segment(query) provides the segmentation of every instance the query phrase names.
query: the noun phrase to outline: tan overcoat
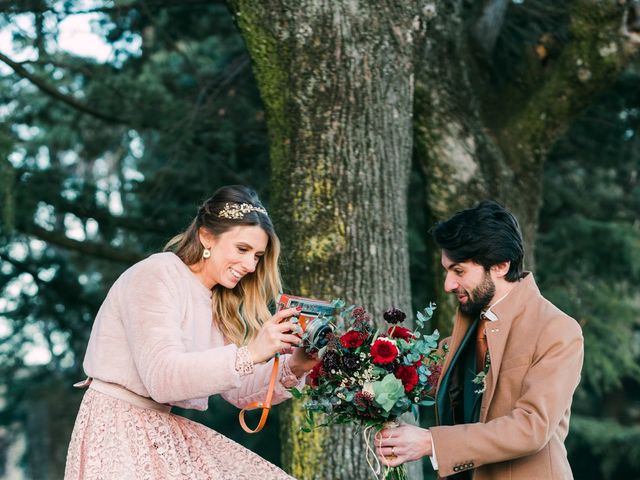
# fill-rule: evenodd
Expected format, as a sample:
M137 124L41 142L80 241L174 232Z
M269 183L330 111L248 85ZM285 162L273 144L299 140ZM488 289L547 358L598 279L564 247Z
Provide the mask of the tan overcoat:
M498 319L487 325L487 339L491 365L487 378L487 387L482 399L479 423L431 427L440 478L466 470L473 469L473 480L556 480L573 478L567 458L564 442L568 432L572 396L579 382L583 358L583 338L578 323L541 296L532 274L528 273L505 298L491 309ZM472 321L458 312L449 342L449 350L443 368L441 380Z

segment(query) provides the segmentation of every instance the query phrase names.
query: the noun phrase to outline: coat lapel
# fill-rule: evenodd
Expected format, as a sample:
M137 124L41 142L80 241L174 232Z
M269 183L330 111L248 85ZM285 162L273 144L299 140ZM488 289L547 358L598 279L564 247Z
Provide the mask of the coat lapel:
M487 342L491 365L486 379L487 387L483 395L480 417L481 422L485 422L488 411L488 407L491 403L496 390L498 378L510 330L514 321L523 311L527 301L531 295L539 292L531 274L527 272L525 277L517 284L504 300L491 309L498 319L487 324Z

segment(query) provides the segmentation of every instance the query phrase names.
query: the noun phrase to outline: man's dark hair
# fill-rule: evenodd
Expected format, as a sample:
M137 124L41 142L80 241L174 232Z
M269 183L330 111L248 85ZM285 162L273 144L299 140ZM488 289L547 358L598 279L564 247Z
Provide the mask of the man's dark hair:
M443 250L447 256L456 262L472 261L484 267L487 272L493 265L507 261L511 262L509 271L505 277L507 281L513 282L518 280L522 277L524 252L522 236L519 225L515 217L507 210L495 201L486 200L481 202L475 207L458 212L446 221L436 223L431 231L436 242Z

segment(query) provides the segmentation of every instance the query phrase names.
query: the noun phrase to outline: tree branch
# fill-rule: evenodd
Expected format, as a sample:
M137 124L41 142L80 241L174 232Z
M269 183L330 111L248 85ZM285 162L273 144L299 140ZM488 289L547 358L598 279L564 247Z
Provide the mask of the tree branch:
M56 9L52 7L47 7L45 3L39 8L28 2L24 7L14 0L0 0L0 11L10 14L33 13L37 13L52 12L58 15L72 15L94 13L124 13L141 8L143 3L150 7L159 8L188 7L189 8L200 5L225 4L225 0L175 0L143 1L133 2L112 7L100 7L89 9L82 9L74 10L70 8Z
M591 0L580 0L573 3L571 12L570 39L537 88L533 89L525 104L511 115L503 129L510 132L506 141L512 144L526 144L541 149L541 153L551 146L575 116L584 110L603 89L608 88L637 52L639 45L631 42L623 33L623 26L626 19L625 9L615 0L595 3ZM506 99L504 105L518 105L518 101Z
M117 262L130 264L135 263L144 257L141 253L115 248L109 245L88 241L79 241L69 238L65 235L49 231L35 224L31 224L26 226L20 225L18 230L28 235L36 237L48 243L70 250L95 257Z
M161 218L156 220L150 221L144 218L129 217L112 215L108 209L87 205L81 202L72 202L52 192L48 194L44 191L40 199L51 205L58 211L62 213L70 213L84 219L92 218L101 223L113 225L130 231L139 232L152 232L165 235L169 228L165 220Z
M124 121L116 117L111 116L95 110L83 103L68 95L62 93L52 86L47 83L42 79L31 73L26 69L20 63L16 62L2 53L0 53L0 60L9 66L19 76L28 80L43 92L80 112L91 115L95 117L110 123L119 124L125 123Z

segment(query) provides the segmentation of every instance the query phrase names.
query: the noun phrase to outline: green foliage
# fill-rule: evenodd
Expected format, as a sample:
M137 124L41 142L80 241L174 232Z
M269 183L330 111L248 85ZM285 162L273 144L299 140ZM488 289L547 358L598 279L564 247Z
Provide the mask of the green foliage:
M537 256L537 271L543 293L559 307L574 317L582 325L585 344L585 359L581 384L575 398L568 447L575 477L587 480L622 478L636 478L640 469L637 450L640 419L637 406L640 390L640 301L637 286L640 282L640 192L637 173L640 164L640 93L636 65L628 71L613 88L576 123L552 152L545 171L545 198L540 220Z
M93 319L112 282L132 260L159 250L169 238L186 227L200 203L222 184L249 183L265 197L269 174L264 116L242 40L225 6L206 4L133 5L129 8L107 8L96 16L93 27L113 49L113 55L104 63L58 49L59 25L77 7L71 2L43 1L31 5L44 13L22 14L29 6L8 4L0 6L0 27L14 30L13 52L4 49L1 53L25 60L18 74L4 65L0 77L1 126L0 131L0 270L0 389L3 401L0 410L0 427L10 428L4 442L8 446L19 432L27 432L24 465L32 478L59 478L80 395L69 386L82 377L81 362ZM183 412L208 424L277 462L278 444L264 442L267 437L237 434L236 409L213 399L210 413ZM45 422L40 429L32 428L26 410L33 404L41 405L41 419L53 414L60 422ZM46 454L42 441L59 446ZM53 405L67 413L63 416L46 406Z
M615 421L589 418L576 415L571 418L571 434L568 438L567 443L569 451L582 451L584 456L584 461L578 462L573 462L574 477L582 479L596 478L602 480L609 480L637 478L637 473L640 469L640 426L624 426Z
M34 2L5 2L0 8L0 29L13 28L13 52L32 79L3 68L0 78L0 270L0 389L4 402L0 409L0 427L8 428L7 444L20 432L27 432L27 453L23 462L32 478L59 478L72 423L81 395L68 386L82 377L80 365L93 318L112 281L127 266L116 254L138 257L158 250L192 218L196 205L224 183L252 184L264 198L268 194L269 166L265 118L243 41L224 5L191 2L134 2L98 3L94 28L114 50L106 63L58 50L59 25L76 7L73 2ZM639 477L640 323L640 223L640 112L639 65L633 66L566 134L547 159L537 252L537 274L543 293L582 324L585 340L583 381L575 399L568 447L576 478L583 480ZM511 3L492 58L486 60L491 84L497 90L525 90L544 78L547 67L558 58L570 32L569 1L528 0ZM442 288L426 232L433 221L424 207L426 179L415 161L411 178L409 201L411 281L414 308L426 304ZM180 411L186 416L209 425L278 463L278 444L274 441L278 407L261 435L249 436L236 429L236 409L219 399L211 399L210 412ZM283 76L272 63L262 71L276 110L283 105L276 87ZM43 351L51 360L35 361L29 355ZM435 337L420 337L431 348ZM261 41L257 31L251 41Z

